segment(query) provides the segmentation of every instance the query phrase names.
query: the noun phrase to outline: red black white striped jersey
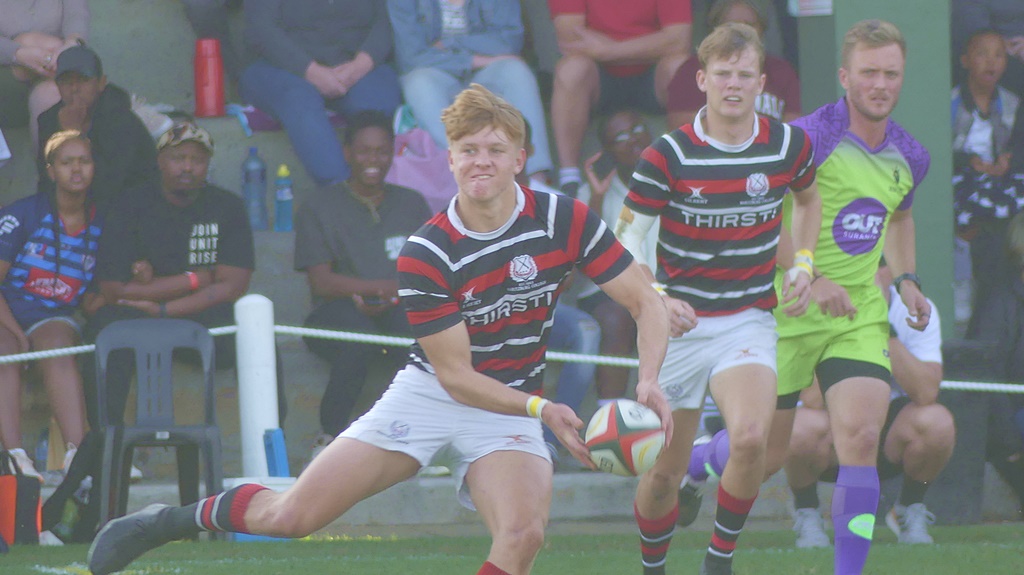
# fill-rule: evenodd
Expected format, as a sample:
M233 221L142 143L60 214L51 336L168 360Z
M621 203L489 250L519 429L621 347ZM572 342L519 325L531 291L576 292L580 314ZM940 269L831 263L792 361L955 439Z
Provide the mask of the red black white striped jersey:
M601 218L582 203L571 198L517 187L517 208L507 223L497 230L486 234L469 231L457 216L454 199L447 210L436 215L406 241L398 260L399 290L415 338L438 333L464 321L469 333L474 369L526 393L541 389L547 343L553 320L554 307L565 280L575 265L599 285L621 274L632 261L632 256L624 249ZM418 342L411 347L410 363L429 373L435 373Z
M773 283L776 251L782 219L782 201L787 189L801 190L813 184L815 173L811 143L804 131L764 116L756 116L752 138L740 145L729 145L713 140L703 132L700 113L698 119L662 136L644 151L631 180L625 205L637 212L662 218L657 251L658 268L656 275L672 296L687 301L700 316L728 315L752 307L769 310L778 305Z

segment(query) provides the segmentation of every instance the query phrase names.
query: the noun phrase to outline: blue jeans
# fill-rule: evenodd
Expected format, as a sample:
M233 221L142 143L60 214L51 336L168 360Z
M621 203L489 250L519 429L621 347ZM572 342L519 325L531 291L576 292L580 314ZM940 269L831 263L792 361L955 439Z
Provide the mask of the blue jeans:
M570 353L598 355L601 337L601 331L597 322L588 314L570 305L559 303L555 307L554 320L548 343L550 349ZM555 402L566 404L578 412L581 403L593 381L596 365L591 363L564 362L557 383ZM545 440L558 446L559 441L545 425L544 430Z
M402 100L396 72L386 64L377 66L352 87L344 97L326 100L315 87L303 78L261 60L247 67L241 76L240 91L246 101L276 117L284 126L296 154L312 178L320 185L349 179L350 171L342 151L342 146L327 117L327 108L347 116L363 110L379 110L391 116Z
M442 150L448 147L445 128L441 120L441 111L451 104L458 93L473 83L479 83L508 101L520 111L531 127L534 153L528 162L527 174L553 169L545 116L535 76L530 68L519 58L509 58L497 61L472 73L465 78L458 78L442 70L434 68L417 68L401 76L402 90L419 126L425 129Z

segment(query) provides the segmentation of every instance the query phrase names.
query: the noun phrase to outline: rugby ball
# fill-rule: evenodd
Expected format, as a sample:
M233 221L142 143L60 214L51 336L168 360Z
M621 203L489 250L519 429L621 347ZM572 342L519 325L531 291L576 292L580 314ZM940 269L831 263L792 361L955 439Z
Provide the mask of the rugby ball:
M661 420L654 411L635 401L624 399L619 399L598 409L591 419L585 433L585 443L589 450L591 458L600 470L623 476L634 476L643 474L652 467L660 454L664 445L665 435L661 427Z

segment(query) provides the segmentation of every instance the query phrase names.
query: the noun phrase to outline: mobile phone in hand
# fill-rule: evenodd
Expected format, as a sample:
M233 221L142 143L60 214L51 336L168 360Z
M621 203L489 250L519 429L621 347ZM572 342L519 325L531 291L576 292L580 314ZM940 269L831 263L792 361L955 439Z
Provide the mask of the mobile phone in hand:
M593 163L592 167L595 174L599 180L604 180L616 167L615 161L611 154L606 151L601 153L597 160Z

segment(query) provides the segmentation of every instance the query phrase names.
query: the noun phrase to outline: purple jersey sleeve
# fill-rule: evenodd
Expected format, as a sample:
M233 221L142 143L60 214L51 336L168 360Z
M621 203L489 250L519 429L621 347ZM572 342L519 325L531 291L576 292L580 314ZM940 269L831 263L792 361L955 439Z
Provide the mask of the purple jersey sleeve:
M825 105L819 108L810 114L793 121L792 125L802 128L807 134L811 141L815 167L820 167L840 142L849 125L849 117L842 99L837 102Z
M930 164L930 155L927 149L901 126L894 121L890 121L887 131L887 136L894 144L908 163L912 174L913 184L910 190L896 209L901 210L910 209L916 190L927 174Z

